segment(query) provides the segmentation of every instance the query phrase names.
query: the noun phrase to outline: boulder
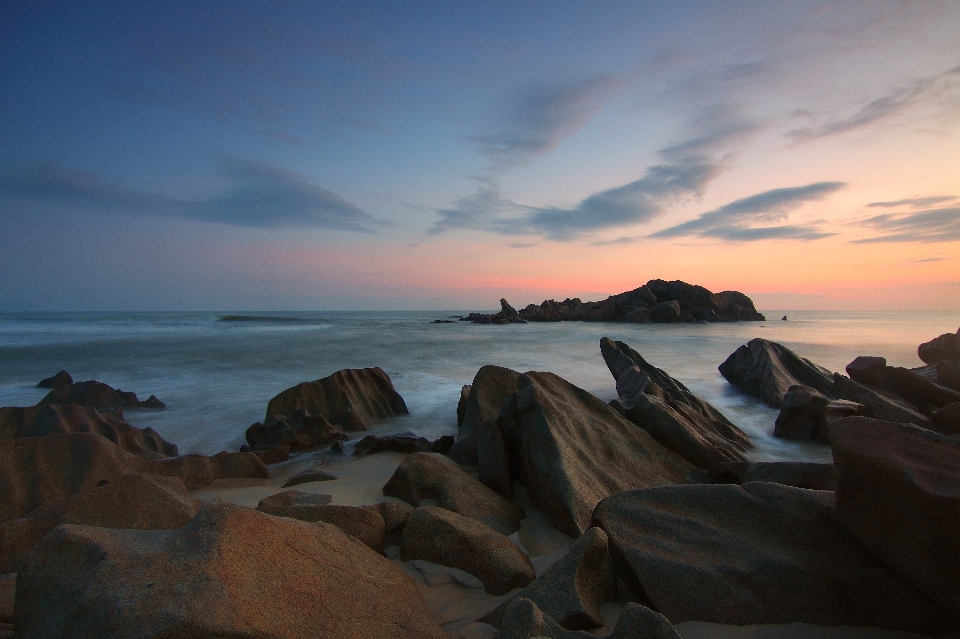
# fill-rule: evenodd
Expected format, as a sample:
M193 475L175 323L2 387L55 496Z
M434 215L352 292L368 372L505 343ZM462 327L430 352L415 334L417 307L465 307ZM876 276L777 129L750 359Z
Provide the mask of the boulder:
M545 513L553 525L564 534L577 538L590 527L590 517L596 503L610 494L634 488L701 481L702 475L692 464L654 440L647 432L631 423L598 398L551 373L529 372L519 378L517 392L504 407L499 422L511 459L511 468L520 482L528 488L532 502Z
M760 398L770 406L777 408L782 406L784 397L791 386L798 385L810 387L828 397L833 398L834 388L833 373L800 356L780 344L760 338L756 338L741 346L719 366L720 373L733 385L746 394Z
M930 421L906 400L877 387L868 387L854 381L838 373L834 373L834 394L837 398L854 402L863 406L859 413L860 415L883 420L917 424L923 426L929 425Z
M723 292L713 294L711 298L717 311L721 318L730 321L765 321L765 316L757 311L752 300L746 295L737 291L721 291Z
M960 391L960 359L942 359L936 363L936 381L940 384L954 390Z
M832 515L838 523L890 566L931 597L960 617L960 510L960 441L911 425L855 417L840 421L833 429L831 439L837 474L836 504Z
M287 506L271 506L285 499L275 495L276 499L269 501L270 497L260 501L257 510L273 516L285 517L307 522L325 522L336 526L346 533L354 537L376 552L383 553L386 531L384 519L377 510L368 508L340 505L323 504L303 505L306 499L295 497L291 499L287 497L293 505ZM313 500L319 502L330 496L320 495L321 499Z
M271 399L268 405L265 419L275 416L290 416L300 409L304 409L307 415L320 415L332 424L348 431L366 430L371 422L380 419L409 413L403 399L397 392L387 374L380 368L343 369L325 378L310 382L304 382L286 390Z
M866 626L942 635L958 626L956 618L877 558L832 520L833 493L752 481L741 486L724 484L662 487L618 493L598 504L593 522L607 532L617 572L641 599L674 623L690 620L736 625L777 624L798 622L829 626Z
M960 402L960 392L931 381L917 371L904 368L887 366L882 358L870 357L872 358L859 357L847 366L847 374L856 382L873 387L877 387L893 393L902 398L928 416L935 410L952 403Z
M586 632L566 630L541 610L531 600L524 597L517 597L504 605L503 617L500 622L498 639L526 639L530 638L565 639L591 639L596 636ZM636 603L628 602L622 609L614 631L604 639L682 639L676 630L664 616Z
M410 454L418 452L430 452L434 443L409 431L383 436L368 435L355 445L354 455L365 455L383 452L398 452Z
M480 368L474 378L464 409L464 416L460 426L457 441L447 454L458 463L469 465L478 465L476 436L479 426L488 420L495 420L502 406L517 390L517 383L520 373L499 366L487 365Z
M931 423L928 428L944 435L952 436L960 433L960 403L955 403L946 406L934 412L931 418Z
M401 560L406 561L421 559L460 569L480 579L488 593L497 596L505 594L514 588L521 588L533 581L536 575L530 560L516 544L492 528L476 520L439 507L419 507L411 512L404 527L401 542Z
M764 462L745 462L720 463L713 469L711 476L716 483L729 483L742 484L756 481L773 483L814 490L834 490L836 485L835 471L833 463L823 463L788 461Z
M124 421L122 409L100 412L94 408L71 404L45 404L26 408L12 407L0 408L0 439L11 439L19 437L40 437L52 434L66 433L89 432L100 434L130 453L149 459L178 456L177 446L167 441L151 428L137 428Z
M943 334L936 338L928 342L921 344L918 348L918 356L924 363L931 364L944 359L960 359L960 328L958 332L954 334L949 333Z
M90 636L123 638L212 637L303 639L316 637L388 639L445 638L412 579L396 566L332 525L311 524L279 518L225 502L216 502L202 509L186 526L174 531L123 531L72 525L59 527L37 546L25 571L18 575L16 621L19 637L53 639Z
M650 309L643 307L638 307L629 311L622 316L619 321L623 323L649 323L653 321Z
M165 405L153 395L146 401L142 403L133 392L125 392L95 380L89 380L55 387L37 404L74 404L97 409L102 411L120 408L165 408Z
M773 435L780 438L799 440L816 440L822 443L829 444L829 428L840 419L856 414L864 409L863 405L846 400L831 400L812 388L801 386L791 386L783 399L782 407L776 420Z
M467 401L472 388L472 385L463 385L461 389L460 396L457 407L457 423L458 429L462 427L463 420L465 415Z
M223 453L210 457L193 455L154 461L131 455L101 435L94 433L69 433L0 441L0 496L0 521L18 518L34 510L60 501L81 490L94 487L103 480L111 481L129 473L141 473L179 477L189 490L193 490L221 478L269 478L268 468L252 453Z
M681 315L681 310L678 302L672 300L657 303L649 309L650 317L653 322L666 323L680 321Z
M315 482L336 480L337 476L319 469L308 469L297 474L292 477L280 487L287 488L298 485Z
M270 416L262 422L255 423L246 430L245 437L251 449L255 451L265 451L284 446L293 451L299 451L325 447L348 439L347 435L321 415L308 415L305 409L300 408L289 416Z
M600 616L600 606L609 601L614 601L618 598L616 577L608 550L607 535L600 529L595 527L590 529L575 542L567 554L520 591L517 596L530 600L542 611L566 629L573 630L601 627L605 624ZM479 620L499 628L508 603L504 604Z
M849 377L858 383L876 386L881 385L879 379L879 372L886 367L886 359L878 356L859 356L846 366L846 371Z
M312 508L332 503L332 497L326 494L306 493L297 490L291 489L267 497L259 501L257 509L268 514L280 517L285 517L306 521Z
M501 307L501 311L504 316L510 317L514 317L520 314L504 299L506 298L501 298L500 301Z
M52 388L69 385L73 384L73 380L70 374L66 370L62 370L53 376L42 380L37 384L36 388Z
M524 512L509 500L475 479L449 458L438 453L414 453L401 462L393 475L383 487L383 494L401 499L414 506L418 506L423 499L432 499L438 506L476 520L506 535L517 531Z
M415 508L405 503L391 502L378 502L380 503L362 506L373 510L380 514L384 521L386 534L391 534L401 532L410 514Z
M25 517L0 524L0 573L17 572L23 568L28 553L42 538L59 525L76 524L108 528L150 530L169 530L183 527L196 514L198 507L179 478L139 474L128 474L79 492L63 500L31 512Z

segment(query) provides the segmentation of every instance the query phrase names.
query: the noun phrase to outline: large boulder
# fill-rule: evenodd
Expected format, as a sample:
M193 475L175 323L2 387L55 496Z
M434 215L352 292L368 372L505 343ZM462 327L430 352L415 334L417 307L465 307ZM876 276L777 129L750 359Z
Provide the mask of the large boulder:
M331 446L335 443L344 441L350 438L339 428L331 424L321 414L309 415L302 407L289 416L271 416L263 421L255 423L246 430L245 437L251 449L255 451L264 451L286 446L292 451L298 451Z
M478 465L477 449L477 431L484 422L496 419L502 406L516 391L520 373L506 368L492 365L485 365L479 369L473 380L464 406L463 417L460 424L457 441L447 454L458 463L470 465Z
M831 400L812 388L797 385L790 388L784 397L780 412L776 420L773 435L780 438L799 440L816 440L822 443L829 444L829 428L840 419L857 414L864 409L863 405L846 400Z
M590 517L596 503L608 495L629 489L701 481L702 475L692 464L653 439L648 432L631 423L598 398L551 373L530 371L519 378L517 392L504 407L498 419L509 452L513 474L528 488L532 502L547 515L553 525L563 533L575 538L590 528Z
M95 408L71 404L44 404L27 408L12 407L0 408L0 440L21 437L39 437L60 433L90 432L102 435L128 452L149 459L178 456L177 446L167 441L151 428L137 428L124 421L122 409L100 412Z
M918 356L924 363L931 364L944 359L960 359L960 328L958 332L953 334L949 333L943 334L936 338L928 342L921 344L918 348Z
M518 530L524 512L508 499L497 493L474 478L446 456L435 453L415 453L405 458L398 466L393 475L383 487L383 494L401 499L414 506L418 506L423 499L431 499L440 507L479 521L503 534L508 535Z
M718 315L723 319L731 321L765 321L765 316L757 311L752 300L746 295L737 291L722 291L711 296Z
M387 560L331 525L305 523L275 517L224 502L216 502L202 509L186 526L174 531L124 531L73 525L59 527L38 545L17 582L16 625L19 637L53 639L96 636L108 638L213 637L300 639L319 637L388 639L445 638L412 579Z
M366 430L372 421L408 413L404 400L396 391L390 379L381 368L370 368L341 370L325 378L310 382L304 382L286 390L271 399L267 408L265 420L273 416L290 416L300 409L304 409L307 415L320 415L332 424L349 431Z
M24 566L27 554L47 534L59 525L76 524L108 528L150 530L170 530L185 526L198 510L197 504L190 496L183 482L177 477L137 474L129 474L79 492L64 500L36 510L21 518L0 524L0 573L17 572Z
M600 608L604 603L618 599L616 577L608 548L607 535L600 529L595 527L590 529L575 542L566 555L547 569L516 595L531 601L546 614L566 629L575 630L600 627L604 625L600 615ZM507 602L479 620L496 627L500 626Z
M831 441L837 472L836 504L833 513L834 519L884 561L934 599L960 617L960 440L944 436L916 426L855 417L843 420L832 429Z
M833 492L795 488L772 483L753 482L742 485L671 486L618 493L599 503L593 521L607 532L618 575L644 600L674 623L691 620L737 625L776 624L800 622L820 625L877 627L941 635L957 626L956 618L880 560L832 520Z
M726 462L716 466L711 474L715 482L743 484L749 482L761 481L814 490L834 490L836 486L835 470L832 463L801 462L797 461L751 462Z
M141 473L179 477L190 491L222 478L270 478L269 470L254 453L222 453L211 457L192 455L154 461L131 455L106 438L96 433L69 433L0 441L0 496L0 521L18 518L38 508L58 502L81 490L94 487L101 481L110 481L129 473Z
M421 559L463 570L479 579L488 593L494 595L502 595L515 588L521 588L533 581L536 575L529 558L514 542L492 528L476 520L439 507L419 507L411 512L403 529L401 541L401 560L406 561Z
M883 420L927 426L931 421L904 399L880 388L866 386L838 373L834 373L834 397L856 403L864 407L858 411L859 415Z
M152 394L147 400L140 401L135 393L115 389L104 383L93 380L55 386L38 404L74 404L94 408L98 410L113 410L119 408L143 408L162 409L166 406Z
M909 369L887 366L882 358L869 358L859 357L846 367L847 372L851 379L861 384L886 390L902 398L928 416L935 410L952 403L960 402L960 392L938 384Z
M341 505L322 504L290 506L274 506L280 500L267 497L258 504L257 510L271 515L287 517L307 522L325 522L336 526L348 534L354 537L378 553L383 552L386 532L385 521L379 512L374 509ZM296 504L298 500L294 499L292 503Z
M782 406L784 397L791 386L798 385L810 387L828 397L833 398L834 388L833 373L788 349L780 344L760 338L756 338L741 346L719 366L720 373L733 385L745 393L759 398L772 407L778 408Z

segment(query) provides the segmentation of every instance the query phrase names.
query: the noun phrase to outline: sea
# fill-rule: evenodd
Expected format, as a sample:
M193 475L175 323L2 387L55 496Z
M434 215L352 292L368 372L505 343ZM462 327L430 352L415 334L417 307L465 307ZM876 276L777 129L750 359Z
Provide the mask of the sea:
M239 450L248 426L262 419L270 398L299 382L322 378L344 368L380 367L389 375L411 414L373 424L373 435L409 431L431 439L457 432L456 409L462 385L470 384L479 367L490 363L521 371L550 371L606 401L616 398L615 385L599 351L601 337L622 340L722 412L754 441L751 459L830 461L830 447L817 443L782 440L771 436L778 411L738 391L719 374L717 367L741 345L756 337L776 341L831 371L840 371L858 355L883 355L891 366L920 367L917 346L943 333L958 331L960 312L895 311L881 312L764 310L767 321L699 324L539 323L481 326L467 322L433 323L437 319L455 319L468 311L215 313L211 312L96 313L0 313L0 406L28 406L38 403L48 391L36 388L37 382L65 368L76 381L95 379L145 398L153 393L167 405L166 411L126 410L125 419L137 427L152 427L186 454Z

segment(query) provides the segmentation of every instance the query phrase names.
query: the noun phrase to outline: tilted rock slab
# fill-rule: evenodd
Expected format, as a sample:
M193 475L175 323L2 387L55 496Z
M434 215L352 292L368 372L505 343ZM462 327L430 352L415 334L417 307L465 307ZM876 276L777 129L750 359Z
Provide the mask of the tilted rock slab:
M918 348L918 355L921 360L928 364L934 363L944 359L960 359L960 328L956 334L945 333L930 341L920 345Z
M746 394L760 398L771 407L781 408L784 397L791 386L798 385L810 387L830 398L834 398L833 373L788 349L780 344L760 338L756 338L741 346L718 367L721 374L733 385Z
M271 399L267 408L265 422L272 416L290 416L300 409L304 409L308 415L321 415L332 424L349 431L366 430L371 422L380 419L409 413L404 401L395 389L388 375L380 367L341 370L327 377L312 382L304 382L286 390Z
M432 499L441 507L479 521L503 534L508 535L518 530L524 512L512 502L475 479L446 456L436 453L415 453L405 458L383 488L383 494L401 499L414 506L418 506L423 499Z
M862 405L848 400L832 400L811 388L799 385L790 387L783 400L779 415L776 419L773 435L780 438L798 440L815 440L825 444L829 444L829 430L831 425L842 419L856 414L866 408Z
M839 373L834 373L834 395L841 399L851 401L862 405L863 409L859 411L859 415L872 418L903 423L911 423L922 426L929 426L930 420L904 399L882 389L863 385Z
M526 639L535 638L558 639L595 639L595 635L582 631L566 630L528 598L518 597L505 604L503 615L499 628L498 639ZM665 617L642 605L631 602L624 606L614 630L606 639L683 639Z
M836 504L833 513L834 519L884 561L934 599L960 617L960 465L960 440L914 426L861 418L848 418L838 423L832 430L831 441L837 472Z
M922 376L915 371L905 368L888 366L883 358L870 358L858 357L845 368L851 379L861 384L886 390L902 398L928 416L938 409L950 404L960 402L960 392L941 385Z
M265 514L225 502L216 502L202 509L185 527L175 531L122 531L73 525L59 527L37 546L25 571L18 575L15 625L21 639L207 637L302 639L328 638L407 639L445 637L410 577L379 555L330 524L308 524Z
M674 623L693 620L735 625L774 624L801 622L820 625L877 627L938 635L957 627L955 617L880 560L832 519L833 493L753 481L742 486L726 485L674 486L624 492L602 501L594 515L594 522L608 533L617 571L639 597Z
M502 406L517 390L517 382L521 373L505 368L487 364L479 369L472 383L463 408L463 417L460 423L457 441L447 454L458 463L469 465L478 465L477 436L478 430L483 423L496 419Z
M532 502L547 515L552 524L563 533L576 538L591 527L590 519L595 505L608 495L630 489L702 481L703 473L682 457L660 444L646 431L630 422L601 400L552 373L530 372L521 376L518 382L519 390L505 407L499 420L514 471L522 484L528 488Z
M515 588L521 588L533 581L536 576L535 571L527 555L513 542L504 535L476 520L439 507L419 507L411 512L403 529L401 541L401 560L406 561L421 559L462 570L478 578L489 594L500 596Z

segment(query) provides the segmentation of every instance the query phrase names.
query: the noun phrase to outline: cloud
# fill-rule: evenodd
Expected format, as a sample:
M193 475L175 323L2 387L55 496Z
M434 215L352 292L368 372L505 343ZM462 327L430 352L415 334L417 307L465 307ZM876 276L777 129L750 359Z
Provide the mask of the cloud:
M755 226L764 223L770 224L786 220L790 212L799 208L809 202L822 200L845 186L843 182L819 182L803 186L774 189L736 200L715 210L707 212L692 220L654 233L649 237L664 238L691 236L739 241L751 241L769 239L815 240L834 235L811 225Z
M869 218L861 222L862 225L885 234L878 236L852 241L859 244L870 243L922 242L924 243L960 241L960 206L927 210L908 214L885 214Z
M922 208L950 201L956 200L958 196L928 196L930 197L912 198L904 199L893 201L875 202L867 204L868 207L897 208L895 207L909 206L915 208Z
M303 176L280 168L238 159L228 159L221 162L223 173L233 184L219 194L200 200L190 200L126 188L118 181L55 163L33 163L16 170L0 170L0 197L33 200L107 212L127 214L146 214L257 228L275 228L292 226L325 228L369 232L378 222L369 214L330 191L311 183Z
M925 263L932 262L945 261L945 258L937 257L928 257L930 258L912 259L905 260L905 262L915 264Z
M911 109L929 104L946 105L955 117L960 111L956 97L960 91L960 65L943 72L930 76L913 80L862 106L849 117L831 119L821 124L795 129L788 132L786 136L797 142L801 142L851 131L903 113Z
M535 247L537 245L534 243L509 243L508 246L515 249L523 249Z
M480 151L492 159L494 164L493 168L504 168L523 163L534 157L553 150L561 140L573 134L585 125L593 115L601 109L613 95L619 82L615 77L605 75L572 82L558 82L531 87L512 100L506 108L498 132L474 135L470 139Z

